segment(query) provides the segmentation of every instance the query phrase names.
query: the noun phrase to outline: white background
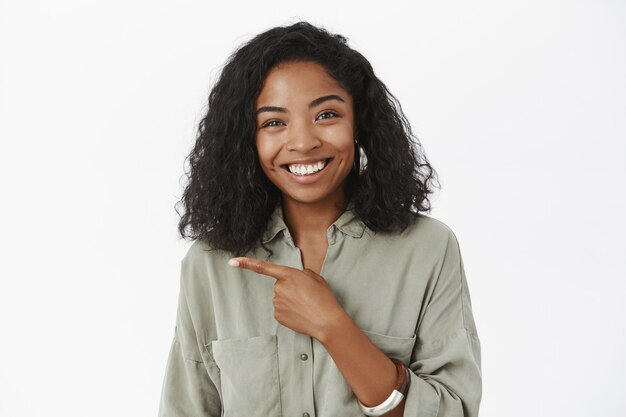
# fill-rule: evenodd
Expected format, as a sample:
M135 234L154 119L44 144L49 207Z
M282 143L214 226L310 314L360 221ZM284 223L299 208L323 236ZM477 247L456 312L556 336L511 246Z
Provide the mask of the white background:
M459 238L482 347L484 379L481 417L574 416L623 416L626 339L623 262L626 203L626 1L429 1L360 3L319 1L296 7L292 1L255 2L147 1L0 1L0 163L1 199L0 326L0 416L155 416L166 360L174 329L180 261L191 243L178 239L175 203L181 197L184 159L189 151L211 86L231 51L263 30L304 19L349 37L350 45L363 53L401 104L443 184L430 215L447 223Z

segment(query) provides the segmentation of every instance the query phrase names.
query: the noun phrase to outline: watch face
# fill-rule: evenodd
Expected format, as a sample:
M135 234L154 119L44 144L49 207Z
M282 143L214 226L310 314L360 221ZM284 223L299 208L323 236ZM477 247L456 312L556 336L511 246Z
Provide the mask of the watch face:
M361 410L365 415L370 416L376 417L385 415L395 408L401 403L404 398L404 395L394 389L388 399L379 405L374 407L366 407L357 399L359 406Z
M395 358L390 358L396 367L397 373L397 383L389 398L379 405L374 407L366 407L357 399L359 406L364 414L368 416L382 416L397 407L406 396L410 383L410 370L402 361Z

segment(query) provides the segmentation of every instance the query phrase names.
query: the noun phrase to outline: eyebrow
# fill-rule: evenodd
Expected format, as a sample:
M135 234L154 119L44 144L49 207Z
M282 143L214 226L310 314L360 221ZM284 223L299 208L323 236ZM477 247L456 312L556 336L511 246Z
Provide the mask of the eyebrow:
M326 95L313 100L309 103L308 107L310 109L323 103L330 100L337 100L345 103L344 99L337 95ZM255 116L262 112L276 112L285 113L288 111L285 108L276 106L263 106L256 110Z

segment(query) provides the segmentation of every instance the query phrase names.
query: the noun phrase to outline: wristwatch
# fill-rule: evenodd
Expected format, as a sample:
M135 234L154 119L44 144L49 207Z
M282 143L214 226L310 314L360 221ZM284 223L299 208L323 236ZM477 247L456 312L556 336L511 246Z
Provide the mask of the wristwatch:
M363 413L369 416L381 416L387 413L399 405L407 393L410 385L410 371L403 362L395 358L390 358L396 366L397 372L397 382L390 396L382 403L374 407L369 407L365 406L357 399L360 408Z

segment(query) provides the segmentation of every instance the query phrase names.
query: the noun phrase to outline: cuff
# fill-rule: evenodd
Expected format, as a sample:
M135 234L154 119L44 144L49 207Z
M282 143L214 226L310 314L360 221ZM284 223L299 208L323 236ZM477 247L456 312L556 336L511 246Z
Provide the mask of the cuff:
M414 373L413 371L409 370L411 380L409 389L406 395L406 400L404 410L404 416L410 417L436 417L438 413L440 399L434 387Z

